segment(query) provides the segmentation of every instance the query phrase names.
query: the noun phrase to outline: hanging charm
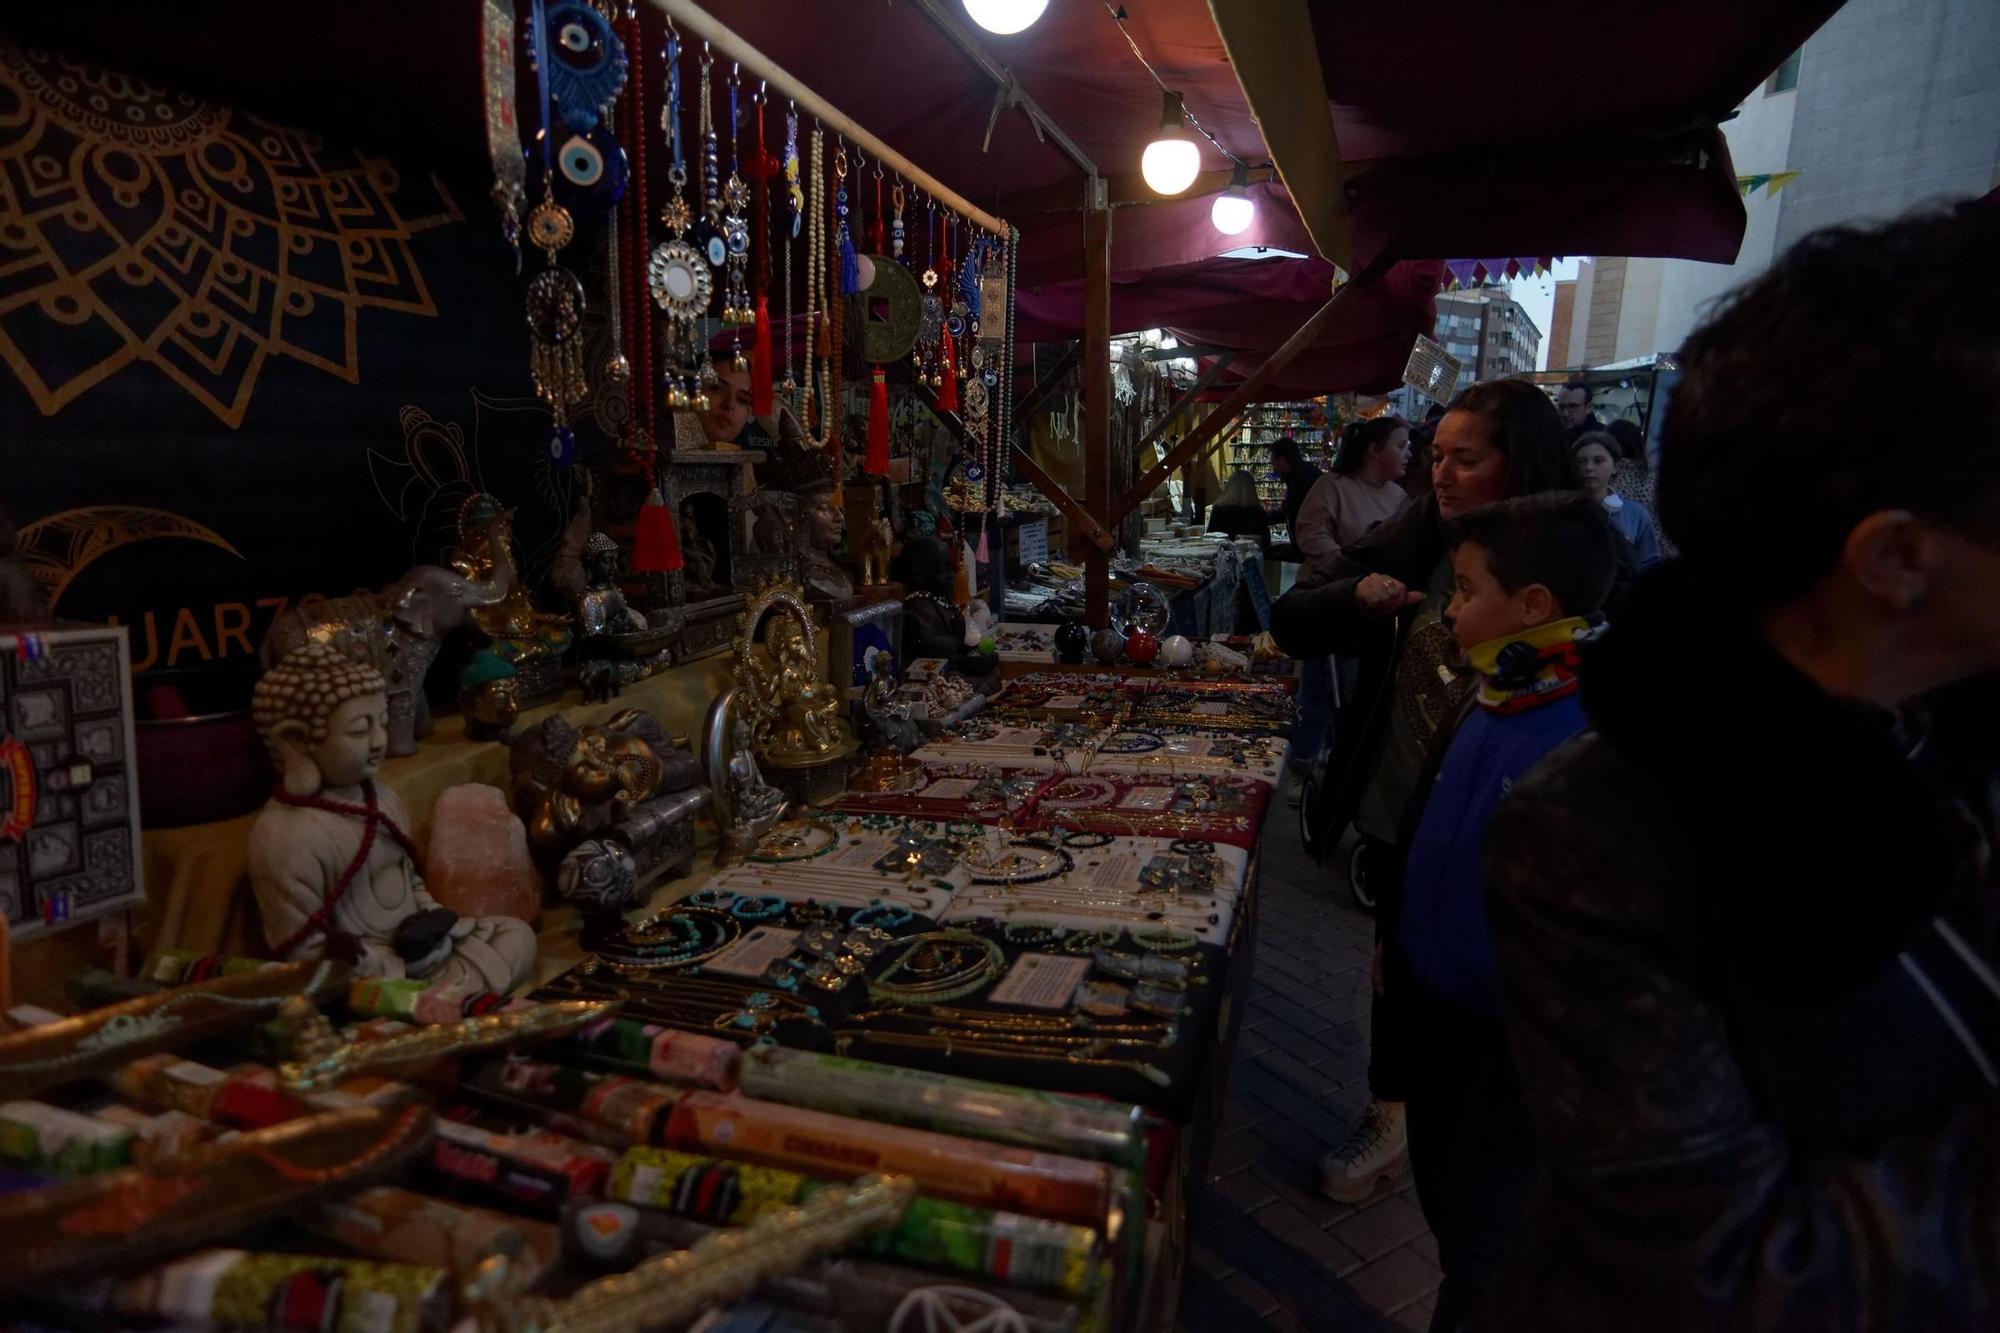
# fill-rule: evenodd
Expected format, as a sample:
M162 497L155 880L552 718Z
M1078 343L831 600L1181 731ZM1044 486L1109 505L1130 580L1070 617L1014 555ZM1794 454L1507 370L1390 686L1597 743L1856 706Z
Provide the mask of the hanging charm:
M551 56L545 78L561 120L573 133L586 135L596 128L627 80L627 62L625 50L605 18L581 0L560 0L547 10L547 49Z
M834 169L836 182L835 205L837 240L840 263L839 292L844 295L854 294L860 290L858 259L848 224L850 210L846 188L848 169L846 149L844 141L837 150Z
M546 448L551 461L566 468L575 458L575 438L569 422L569 407L585 398L590 390L584 367L582 323L586 301L582 282L557 262L558 253L574 238L574 219L554 198L549 109L551 60L545 44L551 27L540 0L534 0L535 65L537 69L544 198L528 216L529 238L546 253L547 267L530 280L525 295L525 317L530 333L530 370L534 391L549 406L552 420Z
M701 70L699 116L702 158L702 221L698 238L700 247L712 269L721 269L729 256L723 223L718 135L715 127L711 102L711 74L713 61L705 42Z
M514 252L517 276L521 265L520 239L523 213L526 207L526 164L516 118L517 78L515 52L515 25L513 5L505 0L486 0L482 7L482 68L487 145L494 172L492 198L501 215L503 236Z
M893 219L891 228L892 246L891 252L893 257L900 260L904 257L905 241L905 227L903 214L905 203L905 189L899 177L891 192Z
M677 33L670 26L665 50L666 92L661 124L673 159L669 170L670 196L660 220L673 238L654 247L647 260L647 284L655 303L667 316L665 405L670 409L706 410L707 398L702 386L706 350L699 345L696 326L713 297L713 275L704 255L689 241L688 230L694 220L686 195L688 177L681 124L680 44Z
M740 325L751 323L756 315L750 307L747 278L750 238L747 214L750 201L750 188L740 171L739 132L739 71L732 65L729 98L731 133L731 170L722 191L724 212L722 224L727 255L727 275L722 316L725 324ZM748 370L748 363L741 354L739 341L737 354L731 367L736 370Z

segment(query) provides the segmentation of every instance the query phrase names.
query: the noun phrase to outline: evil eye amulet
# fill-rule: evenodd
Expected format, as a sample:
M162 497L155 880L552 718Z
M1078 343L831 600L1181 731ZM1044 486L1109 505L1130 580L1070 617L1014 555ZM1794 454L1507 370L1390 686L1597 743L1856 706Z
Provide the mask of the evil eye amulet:
M997 385L999 377L997 368L990 365L981 370L981 381L990 388Z
M975 482L982 481L985 475L985 470L982 464L976 460L969 460L965 465L963 470L966 481Z
M576 444L573 430L567 424L552 429L548 438L547 445L551 461L559 467L570 467L575 460Z
M711 233L705 240L705 250L707 261L711 267L721 268L728 258L729 250L727 242L721 233Z
M592 218L608 216L626 192L628 174L625 154L608 126L600 125L586 134L573 133L562 141L555 156L552 193L556 203L577 216ZM540 190L541 165L534 161L530 171L530 190Z
M547 32L549 55L548 81L550 93L565 124L586 133L599 125L603 113L624 86L628 73L625 49L605 19L590 5L574 0L561 0L547 10Z

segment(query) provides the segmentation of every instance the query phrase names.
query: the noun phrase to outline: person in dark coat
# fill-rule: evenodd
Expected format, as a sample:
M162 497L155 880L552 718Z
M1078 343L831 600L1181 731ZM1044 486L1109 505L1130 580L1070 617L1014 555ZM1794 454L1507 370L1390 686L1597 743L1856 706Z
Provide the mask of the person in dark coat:
M1663 434L1659 500L1682 556L1649 572L1580 669L1588 729L1515 785L1488 826L1488 909L1515 1063L1548 1178L1481 1324L1482 1328L1934 1332L2000 1328L2000 895L1993 841L2000 824L2000 326L1968 275L2000 255L2000 208L1971 207L1808 236L1690 337ZM1889 385L1913 384L1946 407L1913 434ZM1771 506L1771 477L1785 478L1785 504Z
M1288 547L1296 541L1296 526L1300 507L1322 475L1322 470L1305 458L1296 440L1288 436L1273 442L1270 451L1272 472L1285 484L1285 493L1280 505L1280 517L1286 528ZM1280 558L1300 559L1295 551Z
M942 658L951 670L968 678L980 692L989 692L998 682L998 655L966 642L966 614L952 602L955 578L950 545L935 536L913 533L904 538L899 575L905 587L903 640L906 659Z

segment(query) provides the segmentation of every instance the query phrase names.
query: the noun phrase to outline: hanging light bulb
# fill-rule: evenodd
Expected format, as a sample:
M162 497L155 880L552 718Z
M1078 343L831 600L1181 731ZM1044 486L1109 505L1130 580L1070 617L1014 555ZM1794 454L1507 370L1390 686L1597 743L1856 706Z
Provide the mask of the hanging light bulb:
M1035 23L1047 8L1048 0L963 0L964 7L972 20L982 28L997 35L1011 35L1021 32Z
M1211 224L1224 235L1236 236L1246 230L1255 218L1255 204L1247 194L1248 176L1247 166L1239 163L1235 168L1230 186L1213 201L1211 212Z
M1200 153L1194 142L1187 137L1184 125L1185 114L1181 95L1170 91L1164 94L1160 136L1147 145L1142 156L1141 173L1148 187L1163 196L1179 195L1193 183L1200 170Z

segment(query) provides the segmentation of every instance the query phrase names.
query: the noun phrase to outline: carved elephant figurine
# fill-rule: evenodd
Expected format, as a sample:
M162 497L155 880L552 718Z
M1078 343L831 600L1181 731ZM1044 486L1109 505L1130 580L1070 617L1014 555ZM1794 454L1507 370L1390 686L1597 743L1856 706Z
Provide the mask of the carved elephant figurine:
M381 594L392 647L391 670L387 673L391 691L407 690L412 703L407 728L401 729L392 707L389 751L393 756L414 753L417 738L430 730L429 710L424 691L424 680L440 651L444 636L465 626L470 609L498 604L512 591L512 566L503 561L488 581L475 581L448 567L429 565L416 566Z
M512 590L511 567L503 565L488 582L474 581L445 566L419 565L380 593L359 592L337 599L311 594L275 619L259 654L266 670L308 642L324 642L379 669L388 681L390 755L414 754L418 737L428 731L429 719L423 688L425 676L438 655L444 636L464 625L470 608L496 604Z

